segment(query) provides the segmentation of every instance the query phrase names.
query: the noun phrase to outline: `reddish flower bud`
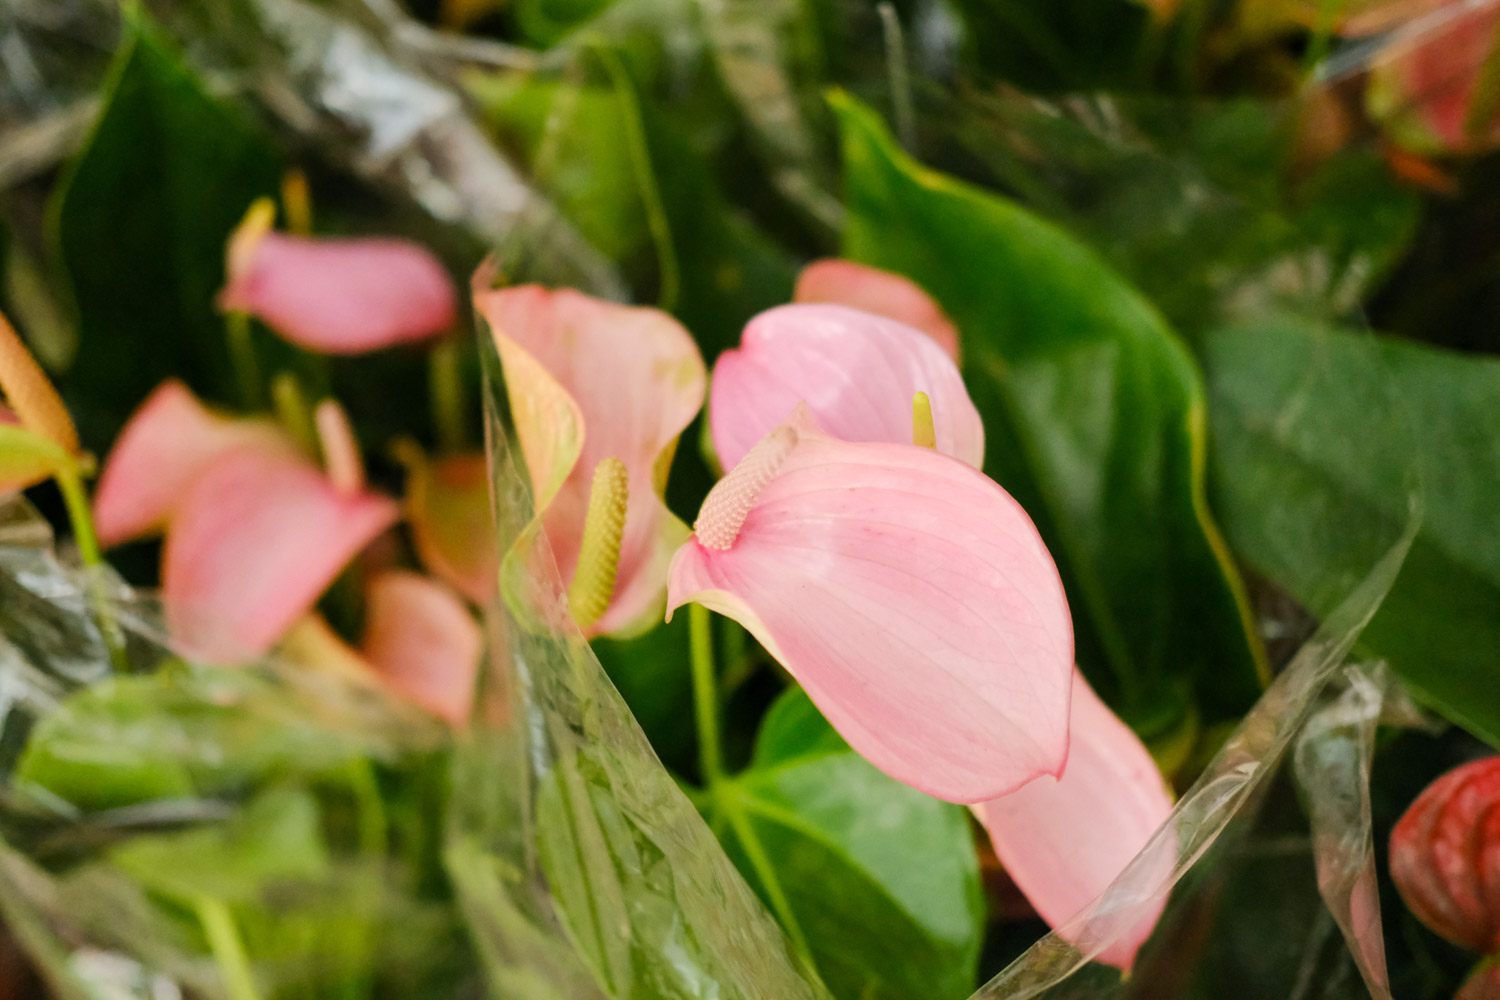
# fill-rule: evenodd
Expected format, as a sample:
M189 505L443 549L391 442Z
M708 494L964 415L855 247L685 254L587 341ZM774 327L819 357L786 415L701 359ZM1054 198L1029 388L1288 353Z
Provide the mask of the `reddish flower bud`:
M1407 906L1432 930L1447 939L1484 955L1500 949L1500 757L1490 757L1461 766L1433 782L1416 800L1392 831L1389 852L1391 875Z
M1488 965L1471 975L1459 992L1455 995L1454 1000L1500 1000L1500 966Z

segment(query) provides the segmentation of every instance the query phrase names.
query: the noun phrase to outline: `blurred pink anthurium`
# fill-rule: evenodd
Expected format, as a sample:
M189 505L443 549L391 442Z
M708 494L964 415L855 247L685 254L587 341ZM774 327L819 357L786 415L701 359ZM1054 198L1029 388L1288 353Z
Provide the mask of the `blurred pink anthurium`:
M1041 917L1058 928L1102 894L1140 852L1171 812L1173 800L1149 751L1131 729L1110 711L1075 669L1072 682L1068 760L1060 778L1044 776L1007 795L973 806L973 811L988 832L998 859ZM1139 920L1098 955L1099 960L1129 971L1141 945L1149 937L1164 906L1164 897L1145 907Z
M419 244L392 238L315 238L276 233L271 227L274 210L267 199L254 204L230 240L227 256L227 281L218 298L220 309L251 314L294 344L325 354L355 354L435 337L453 328L457 317L455 289L447 271L433 255Z
M767 436L709 493L695 526L695 536L678 551L671 565L668 608L694 601L740 622L798 680L828 720L858 752L891 776L942 799L965 803L982 802L1013 791L1041 775L1061 773L1068 753L1068 708L1072 669L1072 624L1057 569L1026 513L997 484L963 462L916 445L844 441L824 433L803 404Z
M822 259L807 265L799 275L793 297L796 303L821 303L842 305L894 319L927 334L953 359L959 357L959 338L956 326L933 298L920 286L903 275L842 259Z
M484 453L461 453L429 457L413 441L403 440L395 447L395 457L406 467L405 513L416 551L425 568L476 603L484 605L495 592L499 562L490 507L488 467Z
M807 405L815 421L831 435L849 441L911 442L912 438L912 400L917 391L926 393L930 402L937 450L978 468L983 462L984 432L980 416L970 400L955 362L927 336L903 322L840 305L792 304L762 312L745 327L740 347L723 352L716 363L710 391L709 415L715 451L726 469L734 466L801 401Z
M315 613L304 616L290 629L278 648L278 655L295 664L336 673L356 682L374 680L390 692L456 727L467 723L473 704L482 648L482 631L459 596L432 578L404 570L390 569L374 574L366 589L365 627L359 650L353 649Z
M617 305L568 289L551 290L532 285L490 291L484 270L476 277L475 308L490 326L499 354L519 444L535 495L539 522L571 598L581 580L593 590L596 600L575 603L573 615L588 636L635 628L658 614L671 554L689 532L661 501L667 472L679 436L702 406L706 372L694 339L671 317L657 309ZM619 557L601 577L592 566L579 575L595 473L611 459L621 464L628 491L623 522L614 533ZM535 525L522 542L535 537ZM578 604L594 605L581 613Z
M1478 108L1480 77L1495 47L1500 8L1491 5L1461 10L1462 5L1452 4L1452 17L1391 44L1371 71L1366 102L1372 118L1383 122L1389 135L1402 146L1416 153L1478 152L1495 147L1500 138L1500 107Z
M179 382L159 386L127 424L103 471L95 501L95 519L106 545L164 530L162 588L169 629L191 654L215 662L235 662L264 654L313 603L359 551L400 518L394 500L363 489L362 476L337 484L271 424L250 420L231 420L210 414ZM354 444L329 442L326 451L347 454Z

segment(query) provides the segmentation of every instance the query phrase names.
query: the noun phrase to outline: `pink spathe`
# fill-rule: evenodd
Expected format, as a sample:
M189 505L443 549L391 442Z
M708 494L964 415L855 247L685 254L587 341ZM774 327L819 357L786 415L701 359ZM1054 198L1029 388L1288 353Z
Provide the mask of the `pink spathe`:
M1102 702L1075 669L1072 686L1069 759L1060 779L1041 777L1014 792L973 807L988 832L1000 862L1036 910L1052 927L1060 927L1100 896L1140 852L1171 812L1173 802L1155 762L1138 737ZM1151 933L1166 901L1162 898L1148 906L1138 922L1106 947L1098 960L1129 970L1140 947ZM1170 854L1162 858L1170 866Z
M404 570L388 570L374 577L367 588L366 628L361 646L364 655L379 676L398 695L456 726L466 723L472 706L482 647L481 630L460 597L433 579Z
M388 238L318 239L265 232L249 246L230 254L231 274L219 298L220 309L249 312L292 343L325 354L356 354L433 337L453 328L457 318L455 292L447 272L432 254L417 244Z
M758 315L746 327L739 348L723 352L716 364L710 392L709 415L715 449L726 470L739 462L755 443L780 423L799 402L805 402L816 422L832 436L855 442L912 443L912 400L917 391L928 394L933 414L937 450L977 468L983 464L984 428L954 362L926 335L898 321L839 305L791 305L774 308Z
M737 620L799 681L830 722L858 752L892 777L945 800L970 803L995 798L1041 775L1060 773L1067 755L1068 699L1073 668L1071 620L1057 569L1027 515L1000 487L973 468L936 451L907 444L845 442L827 435L802 406L711 493L697 522L697 536L678 551L671 565L668 608L694 601Z
M174 512L163 552L162 587L169 628L190 654L215 662L234 663L266 652L313 603L360 550L399 519L399 508L393 500L372 493L342 493L305 457L252 442L219 455L191 481Z
M840 304L893 319L922 331L930 337L951 357L957 359L959 355L957 328L935 300L920 286L903 275L842 259L822 259L807 265L799 275L793 296L795 302Z
M542 524L565 585L576 570L594 471L602 459L617 458L628 471L629 497L613 598L603 616L586 631L594 635L628 627L658 609L670 556L687 532L661 501L667 466L678 437L702 406L706 375L696 344L682 325L660 310L606 302L569 289L551 290L532 285L475 293L475 306L491 327L498 349L521 450L531 479Z
M181 382L173 379L160 384L127 422L110 453L99 480L94 501L95 527L102 545L110 546L163 530L193 481L221 454L250 443L295 455L294 445L270 423L257 420L237 420L217 416L204 407Z

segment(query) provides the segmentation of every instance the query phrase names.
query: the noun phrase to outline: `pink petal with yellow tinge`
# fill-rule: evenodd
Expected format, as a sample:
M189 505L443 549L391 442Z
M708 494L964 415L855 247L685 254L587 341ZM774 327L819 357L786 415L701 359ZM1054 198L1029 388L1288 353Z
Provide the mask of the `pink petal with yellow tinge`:
M951 358L958 359L958 329L935 300L920 286L903 275L841 259L823 259L810 264L799 274L794 293L796 303L819 303L843 305L896 320L928 334Z
M95 524L101 544L110 546L163 529L190 486L214 458L248 443L294 455L294 445L269 423L252 420L233 420L216 416L203 406L180 381L170 380L158 386L125 425L102 471L94 501Z
M664 587L671 554L686 533L660 500L666 469L660 462L701 407L706 375L696 344L682 326L660 310L611 304L568 289L550 290L535 285L475 293L475 305L494 333L521 448L533 484L544 529L565 584L571 581L577 563L593 474L600 460L617 457L629 473L629 501L613 601L589 633L607 633L631 625L656 605Z
M1067 755L1068 698L1072 668L1072 632L1068 607L1055 565L1026 513L995 483L960 461L915 445L848 443L820 432L802 407L766 441L786 447L752 455L723 481L729 493L706 500L695 537L680 549L672 563L667 606L696 602L740 621L795 678L855 750L892 777L950 802L978 802L1004 794L1039 776L1060 772ZM732 522L744 513L736 538Z
M1138 737L1101 701L1075 669L1071 701L1069 758L1060 780L1044 776L1010 794L975 806L974 811L989 833L998 859L1036 910L1052 927L1060 927L1103 893L1147 843L1171 812L1173 802L1155 762ZM1164 906L1164 899L1153 902L1135 925L1101 952L1098 960L1129 970L1141 945L1149 937ZM1171 857L1162 858L1169 868Z
M747 325L739 348L723 352L716 364L710 391L709 415L715 449L725 469L737 464L755 443L780 423L799 402L805 402L818 424L835 437L854 442L912 443L913 438L912 399L918 391L928 394L933 412L937 450L978 468L983 463L984 428L953 361L928 338L913 328L890 319L838 305L788 305L762 312Z
M494 523L490 512L488 467L484 453L459 454L428 458L412 447L401 458L407 466L406 513L417 553L427 570L479 604L486 604L495 592L499 564Z
M433 255L415 243L385 238L323 239L289 236L272 232L261 236L250 249L231 255L232 273L219 298L220 309L246 312L260 319L282 336L304 348L328 354L356 354L433 337L454 327L457 314L454 288L446 271Z
M217 456L193 479L175 512L163 553L162 586L170 632L193 654L214 662L236 662L263 653L312 605L352 557L400 517L396 502L376 494L342 494L308 461L277 448L250 443Z
M480 628L460 598L435 581L415 573L393 569L373 578L367 592L367 623L362 645L363 653L389 687L407 700L457 726L467 722L472 707L482 645Z

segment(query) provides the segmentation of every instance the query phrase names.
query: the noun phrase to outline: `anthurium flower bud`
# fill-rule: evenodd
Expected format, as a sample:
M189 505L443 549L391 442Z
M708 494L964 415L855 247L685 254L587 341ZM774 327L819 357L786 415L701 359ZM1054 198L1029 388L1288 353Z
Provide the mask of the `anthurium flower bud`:
M1043 776L1010 794L975 806L973 810L989 834L998 859L1041 917L1054 927L1061 926L1099 896L1136 856L1170 813L1174 802L1151 755L1139 738L1101 701L1075 669L1072 684L1068 761L1059 779ZM1098 955L1099 960L1129 970L1140 947L1150 935L1165 904L1164 898L1127 934Z
M1421 793L1392 830L1389 848L1390 874L1407 906L1434 932L1453 942L1485 955L1500 950L1500 757L1491 757L1468 763L1440 777Z
M1453 1000L1500 1000L1500 966L1487 964L1472 973L1470 977L1455 996Z
M716 364L710 392L709 415L714 447L725 468L732 467L800 402L805 402L817 423L834 437L857 442L911 442L913 398L918 391L926 394L931 406L937 450L978 468L983 462L984 434L980 416L969 398L956 365L929 337L902 322L839 305L793 305L774 308L756 316L746 327L739 348L723 352Z
M741 622L796 679L849 744L888 775L940 798L969 804L996 798L1044 774L1060 774L1067 755L1068 700L1073 669L1071 620L1057 569L1026 513L999 486L965 463L916 445L842 441L823 432L803 405L767 436L708 495L696 525L696 535L678 551L671 565L668 608L694 601ZM909 395L896 399L909 419Z
M625 468L627 506L612 589L605 610L594 622L580 624L590 636L625 629L658 612L671 554L688 533L661 501L666 473L678 437L701 407L706 376L695 342L677 322L659 310L608 303L569 289L549 290L535 285L496 290L476 289L475 306L491 328L500 357L520 448L534 489L539 519L565 585L571 586L578 567L595 473L603 461L615 459Z
M490 508L488 468L485 454L478 452L428 457L413 442L403 441L396 449L396 457L406 468L405 513L418 556L430 572L478 604L485 604L494 593L499 563Z
M799 275L793 297L795 302L839 304L896 320L926 333L952 358L958 358L958 332L956 326L933 298L917 284L900 274L841 259L822 259L807 265Z
M409 241L386 238L317 238L283 235L269 230L269 218L253 209L229 244L227 286L219 293L219 308L252 314L291 342L311 350L331 354L355 354L433 337L452 328L457 316L454 286L442 265L427 249Z
M0 394L20 425L51 440L69 454L76 454L80 449L76 428L61 398L7 319L0 313Z

